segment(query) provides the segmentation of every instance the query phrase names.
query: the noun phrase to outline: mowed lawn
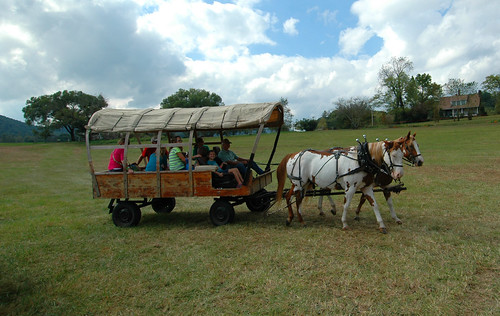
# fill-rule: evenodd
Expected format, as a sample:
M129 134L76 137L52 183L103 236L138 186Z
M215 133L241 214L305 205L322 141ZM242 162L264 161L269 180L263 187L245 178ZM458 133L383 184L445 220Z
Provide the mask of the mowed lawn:
M364 205L359 222L353 220L358 197L353 201L348 216L350 230L343 231L339 214L320 217L316 208L317 198L309 198L303 211L306 229L295 220L290 228L285 226L287 212L276 205L267 213L250 213L244 204L236 207L235 223L215 228L209 220L208 212L213 198L178 198L175 210L169 214L156 214L150 207L142 208L143 216L139 226L127 229L115 227L107 210L107 200L92 199L85 145L81 143L37 144L0 144L0 155L3 165L0 181L0 315L134 315L267 314L290 315L335 314L433 315L500 315L500 206L500 126L498 116L455 122L430 123L397 128L297 133L282 133L274 162L278 163L286 153L309 148L321 149L352 145L365 133L372 142L376 137L393 139L404 135L410 130L416 133L425 161L423 167L406 167L403 181L408 189L394 197L396 211L404 224L398 226L391 218L382 194L375 194L388 230L386 235L380 233L371 207ZM232 149L242 156L248 155L255 136L234 136ZM262 136L256 160L265 163L274 140L274 134ZM106 167L109 151L99 151L95 160L99 170ZM343 196L335 196L337 209L341 211ZM130 153L131 160L137 159L138 151ZM274 181L267 189L273 191L277 187Z

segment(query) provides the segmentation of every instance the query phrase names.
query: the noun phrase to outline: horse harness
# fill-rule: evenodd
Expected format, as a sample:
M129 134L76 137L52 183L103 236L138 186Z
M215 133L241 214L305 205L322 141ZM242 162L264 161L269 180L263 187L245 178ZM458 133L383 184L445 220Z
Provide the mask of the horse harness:
M389 166L383 161L381 166L376 164L371 157L369 150L368 143L364 142L359 144L357 147L357 159L347 156L348 151L347 151L338 147L335 147L327 151L334 154L324 163L314 176L315 178L325 166L329 162L334 158L336 159L336 178L328 186L334 183L341 185L337 182L340 178L360 172L366 172L374 176L381 175L390 176L390 170L394 167L404 167L402 166L393 164L390 154L389 153L389 158L391 166ZM307 181L303 182L301 175L301 158L304 153L312 150L311 148L300 152L298 157L294 162L292 168L291 175L287 175L290 180L298 180L301 188ZM343 153L346 158L359 161L358 162L360 166L342 175L339 175L338 168L340 158ZM297 176L293 176L293 172L295 169L298 161L299 175ZM384 153L388 151L386 148Z

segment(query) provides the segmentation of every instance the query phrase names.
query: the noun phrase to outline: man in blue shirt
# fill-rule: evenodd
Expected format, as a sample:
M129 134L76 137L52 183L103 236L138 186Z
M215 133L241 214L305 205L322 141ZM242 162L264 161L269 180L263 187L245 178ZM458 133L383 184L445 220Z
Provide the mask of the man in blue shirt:
M247 167L249 160L237 156L233 151L229 150L231 142L227 138L223 140L222 146L222 150L219 152L218 156L220 159L231 167L236 167L244 177L246 173ZM259 175L265 173L253 160L249 167L257 172Z

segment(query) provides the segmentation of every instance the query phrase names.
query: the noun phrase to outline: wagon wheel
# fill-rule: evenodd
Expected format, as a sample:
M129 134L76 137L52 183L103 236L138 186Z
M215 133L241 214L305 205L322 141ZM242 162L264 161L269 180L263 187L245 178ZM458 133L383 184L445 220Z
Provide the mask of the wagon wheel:
M139 222L141 218L141 212L139 207L135 203L131 202L119 202L114 208L112 212L112 219L114 224L119 227L129 227L136 226Z
M174 208L176 204L176 202L175 198L153 198L151 205L152 205L153 210L157 213L170 213Z
M215 226L219 226L227 224L233 221L235 216L235 212L233 206L229 202L222 200L216 200L212 205L210 209L210 218L212 222Z
M262 212L266 210L270 207L271 203L271 200L269 196L267 191L265 189L261 189L246 200L246 204L249 210L253 212Z

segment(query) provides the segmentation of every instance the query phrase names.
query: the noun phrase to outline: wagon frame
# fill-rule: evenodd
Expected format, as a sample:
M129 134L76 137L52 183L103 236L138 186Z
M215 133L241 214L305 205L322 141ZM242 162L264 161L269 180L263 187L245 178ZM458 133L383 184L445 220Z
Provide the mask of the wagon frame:
M156 109L115 109L105 108L94 113L86 127L86 142L88 162L92 180L93 198L103 198L110 199L108 207L115 225L123 227L137 226L141 217L141 208L150 205L157 213L171 212L175 206L175 197L215 197L209 213L212 223L217 226L226 224L233 221L235 216L234 206L245 203L250 211L259 212L267 210L271 203L271 196L264 188L272 182L271 162L275 152L284 120L284 113L282 104L278 102L266 103L240 104L216 107ZM218 132L221 141L212 143L222 145L225 130L258 129L249 159L251 164L254 159L264 128L277 128L273 147L269 155L264 174L253 177L249 167L244 177L244 184L239 188L215 188L212 183L212 166L202 166L179 171L160 171L158 158L156 171L137 171L130 174L125 167L122 172L96 171L92 158L92 151L96 149L109 149L124 148L124 165L128 166L127 157L131 149L155 148L158 154L161 147L169 148L179 146L187 148L188 153L193 153L193 141L200 132ZM100 133L119 133L125 135L125 145L91 145L92 135ZM169 143L170 135L181 132L190 134L188 140L182 143ZM158 141L154 144L141 144L141 134L154 134ZM138 144L128 144L132 136L136 137ZM189 158L189 166L193 166L192 154ZM167 142L161 139L166 134Z

